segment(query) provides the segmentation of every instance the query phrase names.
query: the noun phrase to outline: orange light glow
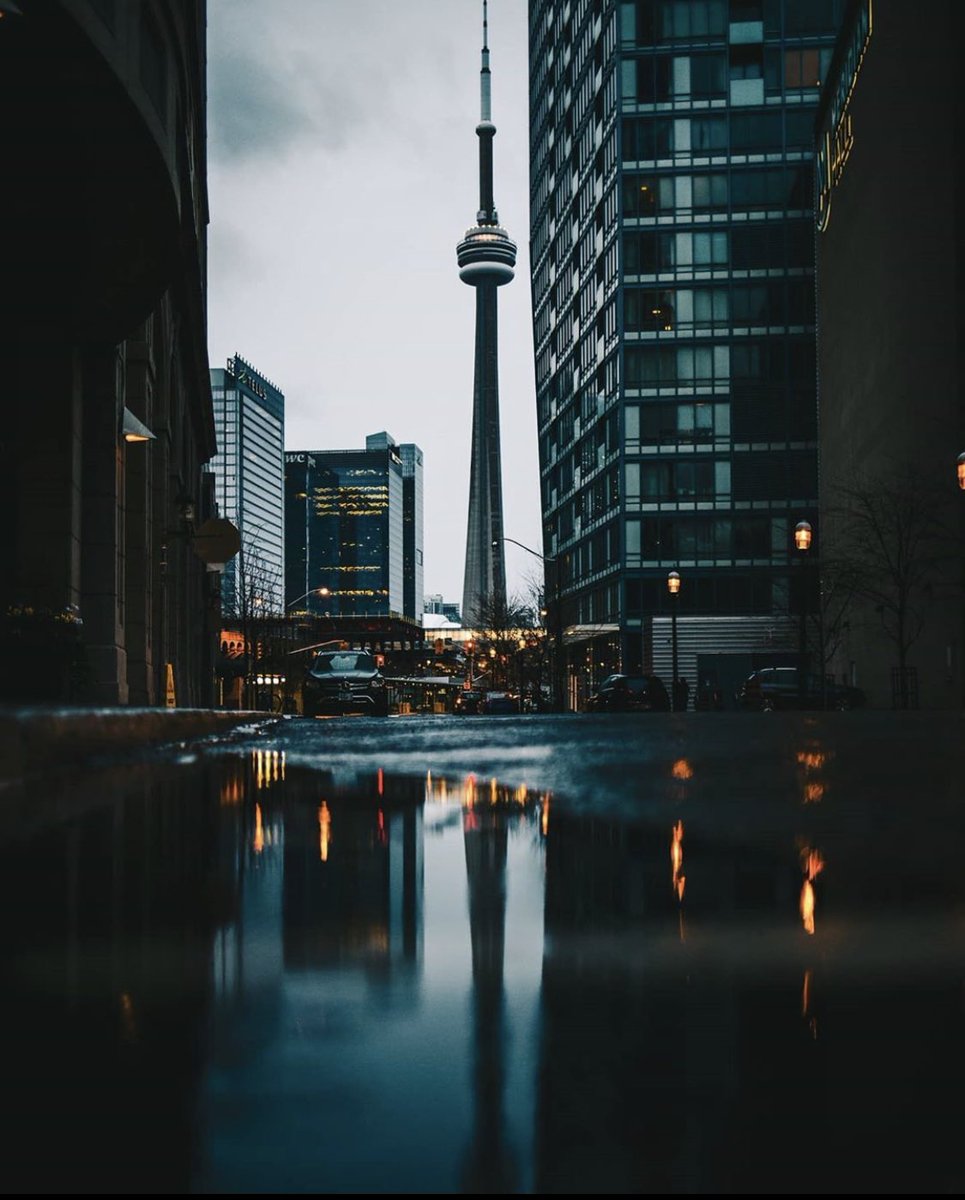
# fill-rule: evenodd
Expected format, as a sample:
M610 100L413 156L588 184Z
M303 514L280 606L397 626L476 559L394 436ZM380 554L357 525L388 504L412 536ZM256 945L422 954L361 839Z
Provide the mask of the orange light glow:
M693 770L686 759L677 759L672 766L672 774L673 778L681 780L690 780L693 776Z
M824 752L818 751L798 751L796 757L797 763L809 769L818 769L824 766L828 757Z
M255 803L255 828L252 845L255 853L259 854L263 851L265 844L265 839L263 826L261 806Z
M685 885L685 877L682 873L683 851L682 844L684 831L682 821L678 820L673 827L672 832L671 852L672 872L672 885L679 901L683 900Z
M320 860L324 862L328 861L330 843L331 839L331 815L326 802L322 801L318 810L319 832L319 842Z
M810 880L804 879L800 899L800 910L804 929L809 935L813 935L815 931L814 912L815 905L813 888Z
M812 882L824 868L824 859L818 850L805 846L801 849L801 866L805 877L803 881L799 902L800 912L804 928L809 935L813 935L815 931L815 896Z
M817 803L823 798L824 792L824 785L819 782L810 782L805 785L804 794L803 798L805 803Z
M542 836L546 837L548 833L548 829L550 812L550 794L546 793L542 798L541 809L541 828Z
M222 806L233 806L240 803L244 795L244 788L242 779L236 775L230 779L224 782L221 786L219 799Z
M819 851L805 847L801 858L802 868L808 880L813 880L823 869L825 864L822 856Z
M383 810L379 809L377 813L378 841L381 846L387 844L387 833L385 823L385 816Z
M377 774L377 787L378 795L381 796L384 794L384 780L383 769L380 767Z

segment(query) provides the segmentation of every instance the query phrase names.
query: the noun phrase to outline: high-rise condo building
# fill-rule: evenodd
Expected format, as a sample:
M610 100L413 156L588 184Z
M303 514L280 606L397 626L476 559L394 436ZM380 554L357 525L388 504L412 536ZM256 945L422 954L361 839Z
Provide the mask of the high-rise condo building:
M422 523L422 451L413 444L398 445L388 433L368 435L365 449L297 451L285 453L286 557L286 609L323 616L404 615L418 622L422 611L423 530Z
M544 554L557 562L572 704L604 671L653 669L670 677L670 604L679 604L680 673L693 682L714 672L728 686L753 655L796 649L794 526L814 515L817 497L812 145L815 113L840 17L839 0L530 0L531 258ZM671 569L682 577L676 600L667 591Z
M486 4L484 0L480 120L475 130L479 139L480 200L475 223L456 247L460 278L476 290L475 357L469 503L462 614L470 624L480 616L480 606L506 607L505 553L503 531L497 342L497 288L513 280L517 247L500 224L493 196L493 141L496 129L491 119L491 91Z
M236 353L224 368L211 369L211 378L218 452L211 464L215 477L215 497L220 515L235 523L241 535L241 551L226 564L222 578L222 600L225 616L266 615L283 611L285 520L283 487L284 475L284 393Z

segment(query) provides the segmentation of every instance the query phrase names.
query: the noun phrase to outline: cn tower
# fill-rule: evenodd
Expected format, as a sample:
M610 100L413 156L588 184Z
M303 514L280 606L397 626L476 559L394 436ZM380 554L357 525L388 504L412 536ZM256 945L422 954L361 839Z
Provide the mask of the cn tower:
M517 246L500 225L493 198L493 140L496 130L491 118L491 77L489 64L487 0L483 0L483 40L481 70L481 113L478 125L480 200L475 223L456 247L460 278L476 290L476 320L473 413L468 522L462 612L463 624L470 626L478 621L482 608L505 609L506 590L502 500L497 344L497 288L513 280Z

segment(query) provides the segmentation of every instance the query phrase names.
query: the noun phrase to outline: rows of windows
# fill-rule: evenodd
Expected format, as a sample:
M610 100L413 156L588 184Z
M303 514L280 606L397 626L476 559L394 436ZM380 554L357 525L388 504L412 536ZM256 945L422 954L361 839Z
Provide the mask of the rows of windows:
M742 571L736 574L718 570L712 575L688 575L686 588L682 588L678 596L679 611L686 613L709 613L719 615L765 614L771 612L775 601L774 592L776 582L769 574ZM649 579L627 579L625 583L625 616L632 620L668 611L668 600L665 576Z
M645 230L624 230L622 237L624 272L627 276L659 274L678 270L730 268L736 270L812 269L813 260L813 226L807 220L775 221L733 226L726 230L699 232L661 232Z
M729 440L730 434L730 404L725 402L703 402L685 401L680 403L672 402L654 402L642 405L626 405L624 421L624 448L628 454L638 453L641 447L678 444L690 445Z
M621 129L621 158L624 163L663 160L679 155L694 156L810 151L813 145L815 110L813 106L800 106L793 109L726 113L683 117L643 116L623 118Z
M663 174L625 173L621 181L621 212L625 219L652 218L694 213L719 213L768 210L808 210L813 204L813 169L810 161L785 166L745 167L701 173Z
M814 289L810 279L796 280L764 280L747 283L691 288L646 289L629 287L624 290L624 329L629 332L681 330L759 326L814 325Z
M701 500L729 500L731 488L731 464L729 460L695 459L680 459L643 462L628 462L625 467L626 510L638 509L641 503Z
M632 389L682 384L686 385L699 384L709 386L715 383L726 383L730 378L730 345L645 346L627 345L624 354L625 380L627 388Z
M627 566L683 560L710 559L730 561L758 559L787 558L787 518L760 514L741 515L675 514L626 519L625 525L625 553Z
M779 0L620 0L620 39L624 43L646 46L673 41L690 41L716 39L727 35L730 22L759 22L764 37L805 36L826 32L837 25L841 15L841 0L799 0L786 4Z
M666 53L624 58L621 65L621 95L624 100L644 104L690 101L723 100L733 94L731 86L735 81L759 80L758 101L787 92L799 92L819 89L830 62L832 48L766 46L759 44L733 44L726 50L684 55Z

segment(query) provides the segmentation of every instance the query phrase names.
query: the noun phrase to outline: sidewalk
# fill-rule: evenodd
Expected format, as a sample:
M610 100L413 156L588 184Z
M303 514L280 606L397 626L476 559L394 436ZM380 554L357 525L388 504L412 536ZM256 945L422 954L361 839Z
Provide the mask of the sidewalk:
M128 756L140 747L199 740L217 734L225 734L236 728L277 721L278 717L265 712L182 708L104 708L0 707L0 786L39 772Z

